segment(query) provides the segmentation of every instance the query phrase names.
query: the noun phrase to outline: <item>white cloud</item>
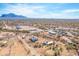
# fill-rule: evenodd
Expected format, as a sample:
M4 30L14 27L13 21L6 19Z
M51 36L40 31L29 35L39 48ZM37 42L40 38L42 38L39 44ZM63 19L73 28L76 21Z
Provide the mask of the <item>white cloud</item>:
M67 9L69 10L65 10L62 12L66 13L70 13L79 12L79 9Z
M22 4L11 5L7 4L8 5L10 6L6 6L8 7L4 9L0 12L5 13L15 13L20 15L24 15L25 16L30 17L34 15L39 14L39 12L44 12L45 10L46 9L42 6L30 6Z

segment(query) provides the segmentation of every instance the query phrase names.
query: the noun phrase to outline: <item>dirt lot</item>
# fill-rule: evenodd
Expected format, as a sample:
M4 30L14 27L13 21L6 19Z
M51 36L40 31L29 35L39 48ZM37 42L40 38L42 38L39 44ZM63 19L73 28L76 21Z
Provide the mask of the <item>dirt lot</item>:
M32 55L39 55L36 51L25 42L25 40L24 40L19 36L18 35L16 36L11 38L7 40L8 42L7 46L1 47L0 48L0 54L1 56L8 55L6 56L11 55L16 56L14 55L19 56ZM6 32L5 33L6 35ZM6 38L5 37L5 39L6 39Z

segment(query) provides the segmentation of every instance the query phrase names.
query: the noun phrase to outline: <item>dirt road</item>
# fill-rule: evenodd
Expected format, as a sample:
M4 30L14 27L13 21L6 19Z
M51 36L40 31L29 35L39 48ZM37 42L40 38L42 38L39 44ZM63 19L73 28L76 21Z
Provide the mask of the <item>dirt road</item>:
M30 47L28 43L24 41L26 40L24 39L23 39L18 35L16 36L15 36L11 38L9 38L8 43L9 44L5 47L0 47L0 55L3 56L27 56L38 55L39 57L39 55L33 47ZM6 38L5 37L5 39L6 39ZM27 39L28 39L28 38L27 37Z
M23 45L27 51L28 49L30 53L27 55L31 55L32 57L32 55L37 56L35 55L40 56L36 51L36 50L28 45L25 41L26 40L21 39L21 37L19 35L18 38L23 44ZM27 39L28 39L28 38L27 37Z

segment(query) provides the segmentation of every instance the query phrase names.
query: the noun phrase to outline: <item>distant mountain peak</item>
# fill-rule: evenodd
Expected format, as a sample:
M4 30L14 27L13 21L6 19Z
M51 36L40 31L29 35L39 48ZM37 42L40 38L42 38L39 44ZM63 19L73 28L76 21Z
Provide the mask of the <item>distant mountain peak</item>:
M13 13L10 13L6 14L2 14L0 17L8 17L19 18L26 18L26 17L21 15L17 15Z

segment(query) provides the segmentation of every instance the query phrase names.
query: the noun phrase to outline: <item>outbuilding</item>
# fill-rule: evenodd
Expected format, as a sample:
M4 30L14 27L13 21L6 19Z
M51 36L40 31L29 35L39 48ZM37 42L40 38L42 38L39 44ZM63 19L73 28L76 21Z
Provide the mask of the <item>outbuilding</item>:
M43 45L52 45L53 43L53 41L47 41L43 42Z
M30 39L32 42L36 42L38 39L39 38L33 37Z

